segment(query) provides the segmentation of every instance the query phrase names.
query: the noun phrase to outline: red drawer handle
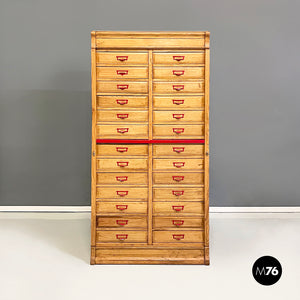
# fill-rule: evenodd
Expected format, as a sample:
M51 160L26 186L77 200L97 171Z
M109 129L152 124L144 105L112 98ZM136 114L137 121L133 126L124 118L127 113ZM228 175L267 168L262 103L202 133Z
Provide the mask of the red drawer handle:
M173 85L173 90L180 91L184 89L184 85Z
M117 209L122 211L127 210L128 206L129 205L116 205L116 209Z
M172 100L173 102L173 104L178 105L184 104L184 100L180 100L174 99Z
M128 238L128 234L116 234L116 238L121 241L123 241L127 239Z
M116 180L120 182L123 182L128 180L128 176L116 176Z
M173 114L173 118L176 119L183 119L184 118L184 114Z
M128 75L128 70L116 70L117 75L122 75L120 76L127 75Z
M184 176L172 176L172 179L175 181L179 182L184 180Z
M116 56L116 59L119 61L124 61L128 60L128 56Z
M183 190L179 191L177 191L173 190L172 193L173 195L177 196L181 196L185 193L184 192Z
M123 133L121 134L126 133L129 131L129 128L117 128L117 132L119 133Z
M178 227L183 225L184 224L184 220L172 220L173 225L174 225Z
M117 118L121 119L125 119L128 118L129 114L117 114Z
M128 220L116 220L116 224L122 226L128 225Z
M128 104L128 99L116 99L117 104L122 105Z
M185 163L186 162L173 162L173 166L177 168L179 168L184 167Z
M128 151L128 147L116 147L116 151L122 153L123 153Z
M125 167L129 165L129 162L118 161L117 164L117 166L121 167Z
M180 240L184 239L184 234L173 234L173 239L178 240Z
M129 85L128 84L126 85L117 85L117 89L123 90L128 89Z
M186 148L182 147L173 147L173 152L180 153L184 152L184 149Z
M185 56L173 56L173 60L180 61L184 60Z
M184 128L173 128L173 132L177 134L180 134L184 132Z
M173 70L173 75L179 76L184 75L184 72L186 71L182 70Z
M184 206L172 206L172 209L178 212L179 211L183 211L184 210Z
M121 197L124 197L128 195L128 191L116 191L117 195ZM127 178L126 179L127 181Z

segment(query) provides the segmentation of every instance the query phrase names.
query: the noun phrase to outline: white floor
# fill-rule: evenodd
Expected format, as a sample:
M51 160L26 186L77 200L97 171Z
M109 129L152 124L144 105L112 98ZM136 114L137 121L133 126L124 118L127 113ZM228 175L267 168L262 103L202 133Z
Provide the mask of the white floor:
M300 299L300 213L281 214L211 214L211 266L123 266L89 266L89 247L90 225L89 214L83 213L0 213L0 300L59 300L78 299L129 300L166 299L170 300L205 299L231 299L268 299ZM281 279L274 286L261 286L253 279L251 271L254 260L265 255L275 256L281 263L283 271Z

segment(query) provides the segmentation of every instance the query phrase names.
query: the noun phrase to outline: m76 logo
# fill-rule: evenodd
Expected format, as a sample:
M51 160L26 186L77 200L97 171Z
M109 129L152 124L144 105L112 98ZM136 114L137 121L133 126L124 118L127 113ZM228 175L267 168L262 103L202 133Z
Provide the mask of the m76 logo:
M262 267L261 270L258 266L256 270L256 275L258 275L263 276L261 275L267 276L271 274L271 275L276 276L280 273L279 272L276 266L274 267L269 266L265 267Z

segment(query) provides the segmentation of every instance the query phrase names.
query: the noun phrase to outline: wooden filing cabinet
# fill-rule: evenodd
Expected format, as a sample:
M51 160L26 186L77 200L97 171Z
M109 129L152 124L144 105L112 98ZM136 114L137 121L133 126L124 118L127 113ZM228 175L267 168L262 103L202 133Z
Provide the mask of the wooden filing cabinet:
M91 241L91 264L209 264L209 50L209 32L116 32L92 31L91 36L92 110L92 126Z

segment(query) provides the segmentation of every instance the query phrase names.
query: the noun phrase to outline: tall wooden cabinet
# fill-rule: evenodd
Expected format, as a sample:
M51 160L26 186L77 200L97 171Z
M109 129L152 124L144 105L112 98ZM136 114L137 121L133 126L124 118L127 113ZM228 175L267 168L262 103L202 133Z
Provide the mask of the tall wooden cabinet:
M92 210L91 217L91 264L209 264L209 92L209 32L116 32L92 31L91 36L92 108L92 168L91 199Z

